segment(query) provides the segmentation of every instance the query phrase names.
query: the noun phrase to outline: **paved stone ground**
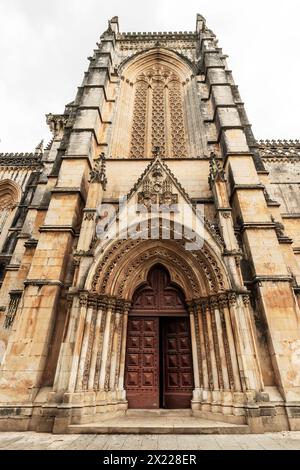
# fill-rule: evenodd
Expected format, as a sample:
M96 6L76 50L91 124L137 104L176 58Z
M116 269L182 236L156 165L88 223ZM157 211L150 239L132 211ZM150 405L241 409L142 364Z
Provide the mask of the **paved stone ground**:
M262 435L92 435L80 435L76 434L68 435L57 435L31 432L23 433L12 433L4 432L0 434L0 450L118 450L186 450L184 449L196 450L300 450L300 432L269 433Z

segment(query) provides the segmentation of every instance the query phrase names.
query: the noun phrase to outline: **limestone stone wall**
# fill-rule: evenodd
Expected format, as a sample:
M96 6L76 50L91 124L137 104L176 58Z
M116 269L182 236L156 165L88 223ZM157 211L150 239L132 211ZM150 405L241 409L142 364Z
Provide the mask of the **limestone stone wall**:
M66 432L70 424L88 423L108 413L124 413L127 407L124 374L126 351L127 317L135 288L147 279L147 272L156 263L164 264L185 294L190 318L195 388L190 408L201 415L236 422L247 422L253 431L300 429L299 318L300 264L299 214L300 210L299 187L298 143L259 143L255 140L240 95L215 34L207 28L205 19L197 14L196 31L169 33L120 33L117 16L112 19L89 60L89 67L74 99L61 115L46 115L54 137L47 148L25 158L12 155L0 156L0 183L11 180L2 196L6 198L16 190L15 219L7 222L0 262L4 265L0 297L0 427ZM127 239L98 240L95 227L99 220L98 207L103 203L113 203L118 214L118 198L129 194L132 202L154 200L184 202L193 213L196 202L205 206L204 245L189 252L184 248L186 240L178 240L174 226L170 241L162 237L162 215L158 216L159 237L145 241Z

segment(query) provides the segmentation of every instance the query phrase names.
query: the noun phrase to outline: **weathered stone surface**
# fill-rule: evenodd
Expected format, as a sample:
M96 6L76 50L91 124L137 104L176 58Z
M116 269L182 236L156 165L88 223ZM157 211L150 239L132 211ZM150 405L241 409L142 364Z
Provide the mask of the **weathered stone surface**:
M256 433L300 429L300 332L299 328L300 288L300 141L255 141L242 101L223 54L202 16L198 14L196 32L120 34L117 17L113 18L96 49L74 101L67 105L63 114L46 116L53 138L45 150L41 142L32 154L0 154L0 429L62 433L106 430L122 432L122 424L128 420L126 392L135 381L142 401L146 389L162 364L150 371L145 369L152 356L147 354L147 331L136 339L136 352L129 355L127 327L133 313L132 300L147 284L142 313L156 320L162 339L164 323L170 325L179 304L172 304L174 289L182 300L192 342L182 351L162 360L165 365L181 360L190 365L190 375L183 374L179 361L170 379L174 396L190 381L191 392L186 417L170 419L159 409L155 428L149 410L140 419L131 418L132 432L158 432L174 434L164 440L137 436L129 444L135 448L231 448L272 448L297 446L291 437L280 445L269 437L258 441L192 436L189 442L176 436L175 431L197 430L196 422L209 420L204 432L231 430ZM65 436L60 442L55 436L31 443L29 438L5 437L0 447L25 448L128 448L129 438ZM148 282L155 266L165 273L169 290L160 297ZM161 203L160 213L154 212L155 228L151 223L149 206ZM201 234L189 250L197 221ZM128 213L123 208L126 196L129 202ZM201 214L201 225L196 215L196 206ZM157 393L159 381L152 380ZM177 350L181 340L172 344Z

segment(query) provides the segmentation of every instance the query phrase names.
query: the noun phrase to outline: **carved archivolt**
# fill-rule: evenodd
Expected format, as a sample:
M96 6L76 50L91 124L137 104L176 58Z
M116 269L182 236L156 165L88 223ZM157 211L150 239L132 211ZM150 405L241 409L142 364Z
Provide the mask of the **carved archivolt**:
M113 296L123 299L130 300L135 289L145 281L149 269L156 263L161 263L169 270L172 280L178 284L184 291L187 299L197 298L218 293L230 288L221 267L205 245L201 250L192 252L185 250L185 240L130 240L119 240L113 243L106 250L91 279L91 285L86 288L95 293Z

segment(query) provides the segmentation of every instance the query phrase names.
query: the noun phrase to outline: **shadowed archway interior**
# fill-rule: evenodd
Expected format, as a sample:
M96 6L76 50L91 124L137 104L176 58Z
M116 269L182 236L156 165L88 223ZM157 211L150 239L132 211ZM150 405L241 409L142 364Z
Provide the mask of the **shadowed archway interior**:
M129 314L127 337L127 347L125 373L125 387L130 408L190 408L193 388L193 370L189 319L182 291L175 284L171 283L168 271L161 265L157 264L149 271L147 282L136 291L133 297L132 309Z

